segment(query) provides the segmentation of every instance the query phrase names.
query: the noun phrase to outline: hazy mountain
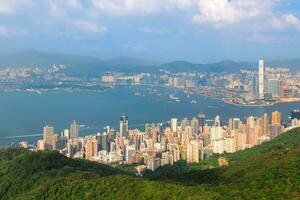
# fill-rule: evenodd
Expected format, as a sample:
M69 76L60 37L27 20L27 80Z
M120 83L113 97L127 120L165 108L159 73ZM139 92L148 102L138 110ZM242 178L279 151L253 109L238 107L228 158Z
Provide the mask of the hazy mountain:
M293 71L299 71L300 69L300 59L291 59L287 60L275 61L267 62L266 64L271 66L274 67L287 67L291 69Z
M158 67L173 72L193 71L206 72L234 72L238 71L242 68L249 69L253 69L253 64L249 62L237 62L230 60L227 60L219 62L206 64L197 64L184 61L177 61L164 64Z
M98 75L103 72L113 70L117 71L134 72L144 70L148 70L147 68L150 66L157 65L152 62L134 58L127 58L123 57L106 60L88 56L71 55L67 54L53 53L48 53L32 50L27 50L12 54L4 55L0 55L0 67L22 67L31 66L48 67L54 64L62 64L68 66L67 72L76 75Z
M76 75L91 75L97 76L101 73L108 71L133 72L157 72L160 68L174 73L177 72L189 71L210 72L237 72L242 68L256 70L258 65L257 62L238 62L230 60L227 60L214 63L203 64L193 63L185 61L177 61L161 64L157 62L142 60L143 59L120 57L106 60L93 57L55 53L48 53L32 50L26 50L28 51L23 51L12 54L4 55L0 55L0 67L18 67L33 66L48 67L54 64L63 64L68 67L67 72ZM265 62L267 65L274 66L282 66L289 67L293 70L300 70L300 59L291 59L289 60Z

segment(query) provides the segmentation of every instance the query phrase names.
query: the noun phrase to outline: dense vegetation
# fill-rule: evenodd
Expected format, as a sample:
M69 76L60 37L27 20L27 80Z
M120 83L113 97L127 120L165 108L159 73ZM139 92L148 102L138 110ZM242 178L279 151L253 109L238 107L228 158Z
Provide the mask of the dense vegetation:
M229 159L229 165L225 167L217 167L217 155L198 164L189 165L182 161L172 166L166 166L159 168L156 172L145 171L143 178L136 177L117 168L82 160L74 160L65 157L56 152L32 152L22 149L9 149L0 151L0 199L297 199L300 195L300 129L293 129L272 141L247 150L231 154L221 155Z

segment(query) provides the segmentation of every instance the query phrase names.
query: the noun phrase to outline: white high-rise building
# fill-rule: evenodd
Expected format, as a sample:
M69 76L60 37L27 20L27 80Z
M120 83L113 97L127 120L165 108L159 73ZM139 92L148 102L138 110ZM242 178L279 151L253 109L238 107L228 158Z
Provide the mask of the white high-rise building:
M79 127L75 120L73 120L70 126L70 139L78 138L79 128Z
M258 86L259 88L258 87L259 95L259 99L264 99L265 87L265 75L264 60L260 59L259 62L258 78L258 82L259 82Z
M178 127L177 122L177 118L172 118L171 121L171 131L175 133L177 132L177 125Z

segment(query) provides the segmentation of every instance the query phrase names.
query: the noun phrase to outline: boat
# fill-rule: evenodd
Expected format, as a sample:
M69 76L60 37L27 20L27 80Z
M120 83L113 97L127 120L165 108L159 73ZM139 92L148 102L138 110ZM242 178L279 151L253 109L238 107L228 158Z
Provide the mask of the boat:
M192 104L197 104L197 101L196 100L192 100L191 103Z

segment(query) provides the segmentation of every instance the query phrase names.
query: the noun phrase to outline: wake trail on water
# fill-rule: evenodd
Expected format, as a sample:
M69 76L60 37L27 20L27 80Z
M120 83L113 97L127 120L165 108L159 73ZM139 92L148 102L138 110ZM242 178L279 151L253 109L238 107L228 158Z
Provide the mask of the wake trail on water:
M0 137L0 139L9 139L20 138L35 137L41 136L44 134L32 134L30 135L24 135L12 136L8 136Z

